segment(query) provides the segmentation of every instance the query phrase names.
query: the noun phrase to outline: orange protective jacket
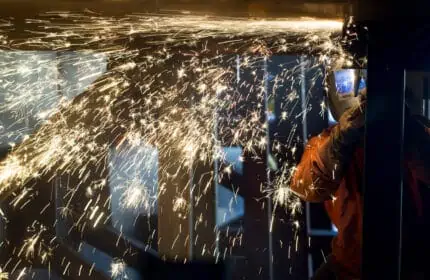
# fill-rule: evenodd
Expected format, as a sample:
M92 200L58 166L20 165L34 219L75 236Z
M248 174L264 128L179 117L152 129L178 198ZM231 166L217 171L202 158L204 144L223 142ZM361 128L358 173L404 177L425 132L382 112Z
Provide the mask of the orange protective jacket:
M324 131L319 135L310 139L305 149L304 153L291 181L291 188L306 201L313 202L324 202L328 214L332 222L338 228L338 234L332 241L332 260L337 268L336 271L340 279L360 279L362 236L362 198L360 190L362 180L364 160L364 152L363 148L357 147L350 163L340 181L334 181L332 171L327 169L324 165L320 156L321 150L326 142L330 140L330 129ZM429 183L429 172L426 172L422 164L405 155L406 169L406 178L411 188L418 212L420 212L422 207L422 203L418 189L418 181Z

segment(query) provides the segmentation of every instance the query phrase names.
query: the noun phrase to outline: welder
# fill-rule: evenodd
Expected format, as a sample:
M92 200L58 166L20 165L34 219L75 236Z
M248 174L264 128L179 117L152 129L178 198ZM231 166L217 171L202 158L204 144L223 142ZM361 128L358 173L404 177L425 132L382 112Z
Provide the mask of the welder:
M338 228L338 233L332 242L332 251L327 260L316 272L314 279L360 279L362 239L363 194L362 189L364 157L365 112L367 96L365 82L365 72L351 69L343 69L331 73L328 78L327 100L330 111L336 123L318 135L310 139L294 174L290 187L305 200L311 202L324 202L326 210L332 222ZM405 138L404 146L405 158L405 179L403 211L405 228L410 230L403 231L403 247L402 275L406 275L404 279L430 279L424 275L425 266L418 252L426 248L428 228L424 218L428 211L423 201L424 197L423 190L428 189L423 187L430 184L430 135L428 131L429 123L427 119L421 116L422 99L418 99L411 91L406 90ZM381 205L385 202L382 196Z

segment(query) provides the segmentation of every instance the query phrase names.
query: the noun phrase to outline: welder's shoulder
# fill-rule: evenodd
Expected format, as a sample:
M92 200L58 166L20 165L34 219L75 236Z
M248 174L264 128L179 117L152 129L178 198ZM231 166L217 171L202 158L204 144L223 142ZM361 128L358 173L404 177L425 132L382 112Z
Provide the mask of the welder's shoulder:
M319 134L310 138L307 143L306 148L309 149L315 148L322 144L323 143L330 137L331 131L333 128L334 127L330 127L325 129Z

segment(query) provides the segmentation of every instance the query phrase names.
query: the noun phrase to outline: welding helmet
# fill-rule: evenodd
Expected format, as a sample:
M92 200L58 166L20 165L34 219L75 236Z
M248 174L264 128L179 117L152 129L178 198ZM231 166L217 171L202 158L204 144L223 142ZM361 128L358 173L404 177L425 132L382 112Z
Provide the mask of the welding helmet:
M329 73L327 77L327 89L326 94L329 111L334 119L338 121L344 112L350 108L359 104L363 94L366 92L366 71L361 69L341 69Z

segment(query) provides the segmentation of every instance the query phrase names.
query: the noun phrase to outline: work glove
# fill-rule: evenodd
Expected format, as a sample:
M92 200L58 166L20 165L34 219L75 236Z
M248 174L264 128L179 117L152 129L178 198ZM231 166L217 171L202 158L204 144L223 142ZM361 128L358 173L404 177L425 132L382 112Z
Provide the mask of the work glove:
M345 169L349 164L356 148L360 141L362 141L364 133L366 100L364 96L357 105L344 112L336 126L332 128L329 138L320 151L320 157L326 169L331 170L332 174L333 180L338 181L343 177Z

